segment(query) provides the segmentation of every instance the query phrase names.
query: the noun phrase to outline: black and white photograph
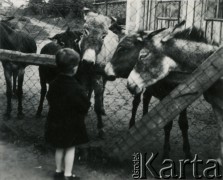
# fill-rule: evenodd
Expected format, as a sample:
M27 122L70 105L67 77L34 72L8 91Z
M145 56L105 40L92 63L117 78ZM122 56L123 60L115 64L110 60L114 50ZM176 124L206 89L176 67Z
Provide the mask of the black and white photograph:
M221 179L223 175L223 0L0 0L0 142L0 180L101 180L168 179Z

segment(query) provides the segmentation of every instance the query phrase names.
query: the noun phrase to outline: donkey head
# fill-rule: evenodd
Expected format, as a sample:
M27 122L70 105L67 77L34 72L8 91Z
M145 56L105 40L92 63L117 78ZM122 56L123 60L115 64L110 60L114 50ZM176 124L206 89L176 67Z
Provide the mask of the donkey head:
M131 93L136 94L140 93L144 90L143 89L154 84L158 81L164 78L173 70L177 67L177 63L171 58L166 55L163 51L163 44L173 38L175 34L179 32L184 24L184 22L181 23L172 28L158 30L151 33L146 37L144 39L145 45L143 49L141 50L139 55L138 60L134 68L131 72L128 78L128 83L127 87Z
M109 18L102 15L100 15L93 17L88 17L90 18L86 19L86 23L84 24L84 28L83 35L80 42L80 46L82 55L82 60L89 64L95 64L97 55L100 53L102 46L104 42L104 38L107 36L110 24L111 24L111 20Z
M71 31L69 27L68 27L66 31L62 33L58 34L57 34L51 38L48 39L52 40L56 40L56 41L60 46L68 48L71 48L77 51L78 52L80 52L79 48L78 43L80 40L82 33L79 31Z
M121 36L123 33L124 29L118 22L117 18L113 17L110 17L111 21L111 26L110 24L109 30L110 30L116 34Z
M140 32L136 33L127 35L121 39L112 58L110 62L106 65L105 70L106 75L109 80L115 80L116 77L127 78L135 65L138 58L139 53L143 46L143 38L142 40L143 35L148 34L145 32Z
M170 71L176 68L177 66L176 62L172 59L162 54L159 54L159 52L151 51L149 49L145 48L140 51L140 54L137 62L135 67L134 68L131 72L128 78L128 82L127 86L130 92L134 94L137 94L142 92L144 88L145 88L154 84L168 75Z

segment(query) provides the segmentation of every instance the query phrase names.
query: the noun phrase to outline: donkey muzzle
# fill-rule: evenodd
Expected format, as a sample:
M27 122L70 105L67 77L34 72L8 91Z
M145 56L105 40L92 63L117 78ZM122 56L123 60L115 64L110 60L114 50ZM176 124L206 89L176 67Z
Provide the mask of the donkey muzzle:
M136 95L141 93L142 91L142 89L140 88L134 83L130 80L128 78L127 87L130 93Z
M82 60L84 62L87 64L89 64L94 65L96 61L96 54L95 50L91 49L87 49L84 53Z
M117 78L116 77L112 64L109 62L106 66L104 70L105 71L106 79L111 80L109 81L113 81Z
M127 81L127 87L131 94L135 94L135 95L139 94L143 91L143 87L138 84L142 84L141 80L140 75L133 70L130 74Z

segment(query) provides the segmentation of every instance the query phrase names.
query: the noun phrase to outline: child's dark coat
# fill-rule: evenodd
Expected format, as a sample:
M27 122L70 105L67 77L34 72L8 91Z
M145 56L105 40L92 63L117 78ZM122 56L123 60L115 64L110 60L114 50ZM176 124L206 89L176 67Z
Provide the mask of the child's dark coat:
M65 75L59 75L55 80L50 83L49 90L47 96L48 101L50 106L48 115L47 119L45 136L47 142L51 144L57 148L65 148L70 147L81 144L86 143L88 140L85 124L84 120L90 106L90 103L84 91L77 81L76 81L74 77L70 77Z

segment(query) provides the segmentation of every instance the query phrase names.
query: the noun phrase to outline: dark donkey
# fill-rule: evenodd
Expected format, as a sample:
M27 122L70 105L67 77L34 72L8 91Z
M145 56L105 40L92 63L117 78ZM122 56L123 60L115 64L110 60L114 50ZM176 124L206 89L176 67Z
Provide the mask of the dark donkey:
M111 19L107 17L102 15L95 14L92 17L87 15L86 20L84 26L84 32L82 37L80 43L82 58L82 65L86 67L86 66L90 67L88 69L89 71L84 75L88 74L88 82L91 82L89 90L89 98L91 95L92 90L94 90L95 100L94 109L97 115L98 124L97 125L99 132L99 136L103 136L104 132L103 129L102 116L105 112L103 102L103 97L106 80L104 76L100 73L103 73L106 63L110 61L117 46L118 42L118 36L108 29L111 25Z
M106 64L105 70L106 78L111 81L115 80L117 78L127 78L135 65L140 51L143 48L142 37L140 37L146 34L146 32L139 32L141 33L136 33L127 35L121 39L113 56L110 62ZM131 118L129 122L129 128L131 128L135 123L135 118L137 110L138 107L141 100L141 94L135 96L133 102L132 114ZM149 98L146 91L143 96L143 114L145 114L148 110L148 106Z
M190 75L202 62L214 52L218 49L218 47L207 43L203 39L196 38L205 34L200 30L196 31L190 28L185 29L182 23L176 27L165 30L154 36L150 37L146 37L144 40L145 44L144 48L140 52L139 58L133 70L130 74L128 78L128 88L132 93L136 94L142 92L144 88L150 88L152 87L172 74L172 79L178 79L179 83L184 82L187 75L182 77L178 76L177 71L185 72ZM221 161L223 157L223 123L223 80L219 79L211 88L207 90L204 94L205 99L212 105L213 109L219 124L219 133L221 148L220 157Z
M17 94L18 98L18 118L22 118L24 115L22 111L23 110L22 105L22 101L23 89L22 89L24 77L25 69L27 65L24 63L14 63L5 61L1 61L4 69L4 74L6 82L6 89L7 103L6 118L10 118L12 108L11 99L13 94ZM7 25L7 23L0 21L0 48L9 50L20 51L24 53L36 53L37 47L34 39L26 33L22 31L15 29L13 29ZM18 77L18 87L16 91L16 83ZM13 78L13 88L12 85L12 76Z
M150 32L140 32L133 34L125 36L120 42L117 48L111 61L106 65L105 72L109 79L113 81L116 77L127 78L134 67L136 63L141 49L145 46L145 42L143 41L143 37L152 37L166 29L161 29L156 31ZM143 95L143 116L148 112L148 105L150 101L152 96L153 96L161 100L171 92L188 74L184 72L176 72L171 74L162 80L151 86L147 88ZM180 113L179 120L179 126L182 132L183 140L183 148L186 158L191 158L190 146L188 136L188 126L187 113L186 109ZM164 148L163 158L169 157L170 149L170 130L171 132L173 121L167 124L164 128L165 133ZM133 102L132 115L129 124L131 128L135 123L135 117L138 106L140 102L141 92L135 95ZM207 42L203 35L201 31L193 27L190 31L190 36L195 35L201 42ZM186 32L189 33L189 30Z
M49 39L53 40L54 41L47 44L42 48L40 53L43 54L55 55L58 51L64 47L72 48L78 52L80 52L79 50L78 43L82 34L81 32L77 31L71 31L70 28L66 28L68 29L64 32L56 35ZM39 66L39 71L41 90L40 102L39 104L36 116L39 117L41 116L42 111L43 107L43 103L46 95L47 89L47 83L48 83L55 79L55 78L59 73L59 71L57 67Z

